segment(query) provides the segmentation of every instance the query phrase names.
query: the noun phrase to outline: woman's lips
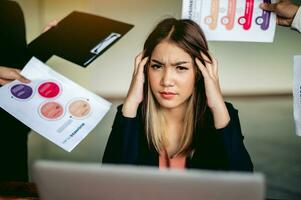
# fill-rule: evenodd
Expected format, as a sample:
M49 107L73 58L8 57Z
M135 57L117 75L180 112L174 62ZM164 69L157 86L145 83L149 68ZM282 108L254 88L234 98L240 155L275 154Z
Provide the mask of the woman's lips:
M161 97L168 100L174 98L172 97L176 96L176 93L170 92L160 92Z

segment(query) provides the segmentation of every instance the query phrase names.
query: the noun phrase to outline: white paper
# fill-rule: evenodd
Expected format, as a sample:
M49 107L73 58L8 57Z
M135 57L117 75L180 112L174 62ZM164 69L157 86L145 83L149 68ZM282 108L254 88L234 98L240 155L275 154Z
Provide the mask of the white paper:
M111 103L87 90L56 72L36 58L32 58L26 65L22 71L21 74L30 79L32 83L26 84L14 81L0 88L0 106L9 113L26 125L38 133L59 146L69 152L79 144L95 127L109 110Z
M301 55L295 55L294 58L293 85L293 92L294 110L294 117L296 130L296 134L299 136L301 136Z
M182 18L187 19L191 19L200 25L206 36L207 40L216 41L228 41L273 42L276 24L276 16L274 13L266 12L259 8L259 4L263 2L263 0L246 0L242 1L238 0L182 0ZM275 3L275 0L270 1Z

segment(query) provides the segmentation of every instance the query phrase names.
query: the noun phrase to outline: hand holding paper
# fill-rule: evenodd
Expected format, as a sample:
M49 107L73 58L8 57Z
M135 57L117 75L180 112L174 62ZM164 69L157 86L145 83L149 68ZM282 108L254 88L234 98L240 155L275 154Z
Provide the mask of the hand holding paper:
M260 8L262 8L264 10L272 12L275 12L277 16L277 24L284 26L291 26L292 23L295 15L297 13L299 6L295 4L290 0L280 0L279 2L275 3L262 3L260 4Z
M276 17L275 13L271 13L270 11L262 10L259 6L262 0L246 0L244 1L232 0L182 0L182 18L190 19L193 20L201 26L208 40L219 41L235 41L268 42L272 42L274 37L276 22ZM264 0L264 2L274 2L276 0Z
M21 71L18 69L6 67L0 66L0 85L4 85L14 80L19 80L19 81L24 83L28 83L31 81L29 80L20 74Z
M94 128L109 110L111 103L92 93L56 72L40 61L36 58L32 58L23 69L22 74L31 79L31 83L25 84L18 81L14 81L0 88L0 106L16 118L35 131L64 149L69 152L85 138Z

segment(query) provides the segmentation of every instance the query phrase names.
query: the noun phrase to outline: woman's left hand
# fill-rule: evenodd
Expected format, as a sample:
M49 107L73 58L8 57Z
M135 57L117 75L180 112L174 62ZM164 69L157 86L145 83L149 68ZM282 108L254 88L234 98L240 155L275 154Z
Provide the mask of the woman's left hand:
M200 60L196 58L195 60L204 78L205 90L207 101L208 106L211 110L213 114L214 118L215 127L218 128L222 128L226 126L230 120L230 117L224 101L223 98L221 91L219 82L218 69L218 64L216 59L210 55L212 59L212 62L210 62L209 58L205 55L202 52L201 54L205 62L204 66Z

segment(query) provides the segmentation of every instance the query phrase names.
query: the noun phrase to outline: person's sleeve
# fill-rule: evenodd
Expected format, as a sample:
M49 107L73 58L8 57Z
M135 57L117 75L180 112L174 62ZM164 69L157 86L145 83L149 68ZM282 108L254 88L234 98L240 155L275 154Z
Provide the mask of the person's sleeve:
M133 118L128 118L123 116L122 111L122 105L118 107L117 113L115 117L111 132L106 146L102 161L102 163L119 164L133 164L137 161L138 153L138 138L139 134L138 127L138 121L137 117Z
M253 171L253 165L250 157L248 152L247 151L243 142L244 136L242 135L241 128L238 115L238 111L231 105L233 104L226 103L227 107L230 117L230 121L227 126L221 129L217 129L218 133L220 134L228 156L229 162L229 170L234 171Z
M301 6L300 6L295 16L291 26L292 28L297 30L297 31L301 33Z
M17 2L11 1L5 1L5 13L1 14L4 18L4 24L1 23L1 25L4 25L6 32L8 39L4 42L2 38L1 44L4 43L4 47L8 45L10 48L6 49L6 52L12 60L11 62L10 60L11 65L7 67L19 68L17 69L22 69L27 62L28 62L31 57L28 51L26 39L26 33L24 17L22 10L20 6ZM7 18L4 17L7 15Z

